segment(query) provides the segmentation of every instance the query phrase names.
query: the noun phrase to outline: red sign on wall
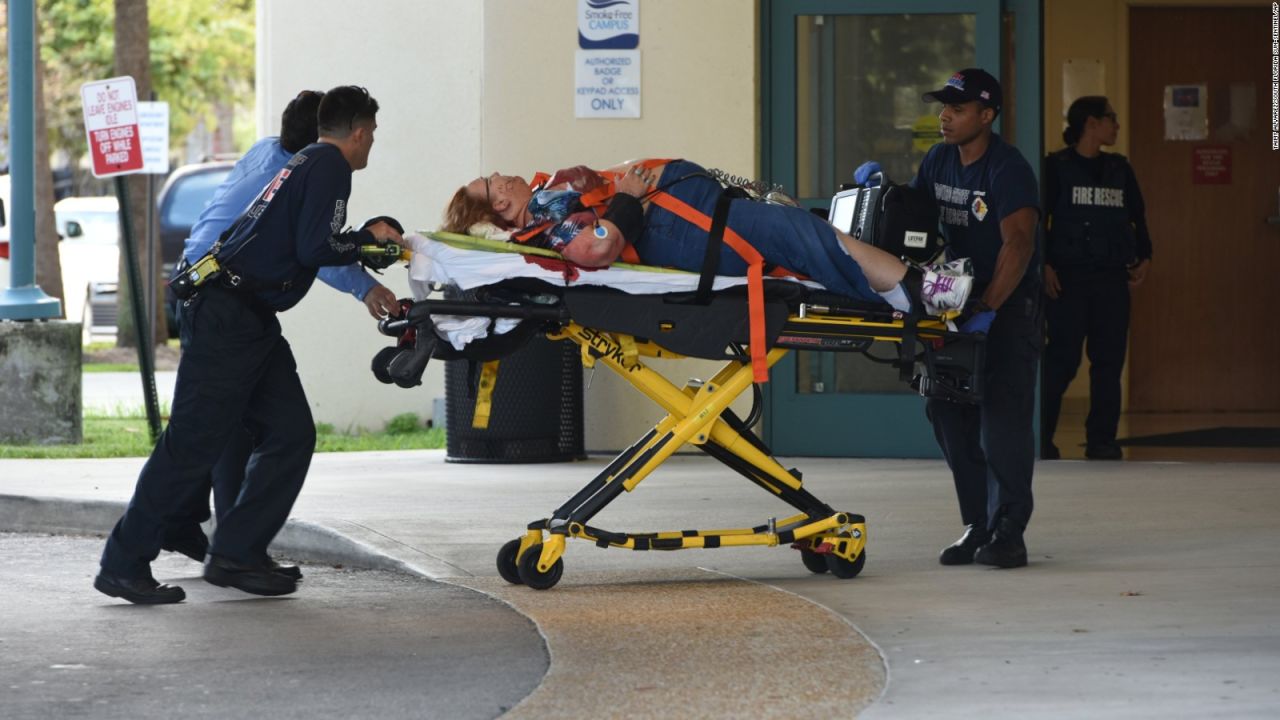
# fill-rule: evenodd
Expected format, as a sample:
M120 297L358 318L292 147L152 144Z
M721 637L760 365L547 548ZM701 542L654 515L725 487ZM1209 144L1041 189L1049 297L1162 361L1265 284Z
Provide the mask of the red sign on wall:
M1224 145L1217 146L1197 146L1192 149L1192 184L1231 184L1231 147Z
M93 161L93 174L98 178L136 172L144 168L137 114L136 86L132 77L123 76L106 80L87 83L81 87L86 134Z

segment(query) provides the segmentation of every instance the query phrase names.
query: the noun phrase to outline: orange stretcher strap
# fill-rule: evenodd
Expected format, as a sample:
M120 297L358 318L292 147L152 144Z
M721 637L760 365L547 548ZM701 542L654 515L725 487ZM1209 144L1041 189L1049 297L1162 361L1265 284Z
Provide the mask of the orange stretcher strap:
M764 261L762 255L731 228L725 226L723 241L748 264L748 299L750 342L750 350L754 381L758 383L768 383L768 367L765 343L764 302L763 291ZM668 193L658 192L650 197L654 203L709 233L711 226L710 217Z
M733 229L725 226L722 240L747 263L750 350L754 382L768 383L768 369L765 336L763 278L765 274L763 256ZM709 216L666 192L656 192L648 197L653 202L710 234L712 221ZM582 195L578 201L583 207L597 209L606 206L616 192L615 185L621 174L617 171L608 170L597 172L604 182L600 186ZM512 236L515 241L523 243L545 231L552 223L548 222L524 230ZM631 242L625 242L620 257L621 261L638 264L642 261ZM649 158L631 165L649 169L670 163L669 159ZM777 277L804 277L784 268L774 267L767 274ZM536 173L530 187L536 187L551 179L546 173Z

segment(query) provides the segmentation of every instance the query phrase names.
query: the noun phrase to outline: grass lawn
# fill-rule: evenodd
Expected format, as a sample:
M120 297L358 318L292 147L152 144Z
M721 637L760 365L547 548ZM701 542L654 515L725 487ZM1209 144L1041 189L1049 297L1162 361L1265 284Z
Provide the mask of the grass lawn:
M0 458L44 458L55 459L78 458L148 457L152 449L145 416L85 416L83 426L83 442L78 445L0 445ZM445 446L444 430L424 427L415 414L405 414L393 418L384 429L376 432L359 430L349 433L338 432L330 424L317 424L317 452L340 452L386 450L437 449Z

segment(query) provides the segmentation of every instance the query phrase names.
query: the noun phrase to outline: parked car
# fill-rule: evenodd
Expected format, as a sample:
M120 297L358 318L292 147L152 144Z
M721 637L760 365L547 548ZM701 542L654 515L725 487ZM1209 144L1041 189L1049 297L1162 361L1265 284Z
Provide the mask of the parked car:
M114 335L116 331L117 306L116 302L119 277L119 225L118 202L114 196L98 197L70 197L54 204L55 224L60 238L59 255L62 272L65 314L68 321L83 322L85 341L96 335Z
M186 165L177 169L171 174L161 190L157 200L159 234L163 266L162 276L167 283L181 257L184 244L196 220L212 198L216 190L228 176L234 166L234 162L221 160ZM176 299L166 287L165 304L170 336L177 337Z
M118 203L115 197L77 197L60 200L54 206L57 230L62 239L60 246L67 319L85 322L87 332L115 334L118 280L119 242ZM235 165L232 160L215 160L182 166L170 174L157 197L157 224L161 253L160 281L166 283L172 275L192 226ZM8 175L0 175L0 275L0 288L8 287ZM176 300L166 288L165 307L170 336L177 337Z

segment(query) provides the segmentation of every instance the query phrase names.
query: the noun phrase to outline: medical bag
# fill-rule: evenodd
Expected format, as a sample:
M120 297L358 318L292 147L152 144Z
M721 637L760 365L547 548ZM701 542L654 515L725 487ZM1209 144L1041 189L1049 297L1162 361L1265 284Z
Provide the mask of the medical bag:
M932 261L941 251L944 243L939 230L939 210L932 198L924 191L905 185L895 185L883 180L878 187L864 187L842 190L832 198L829 219L836 228L862 241L882 249L898 257L921 263Z

